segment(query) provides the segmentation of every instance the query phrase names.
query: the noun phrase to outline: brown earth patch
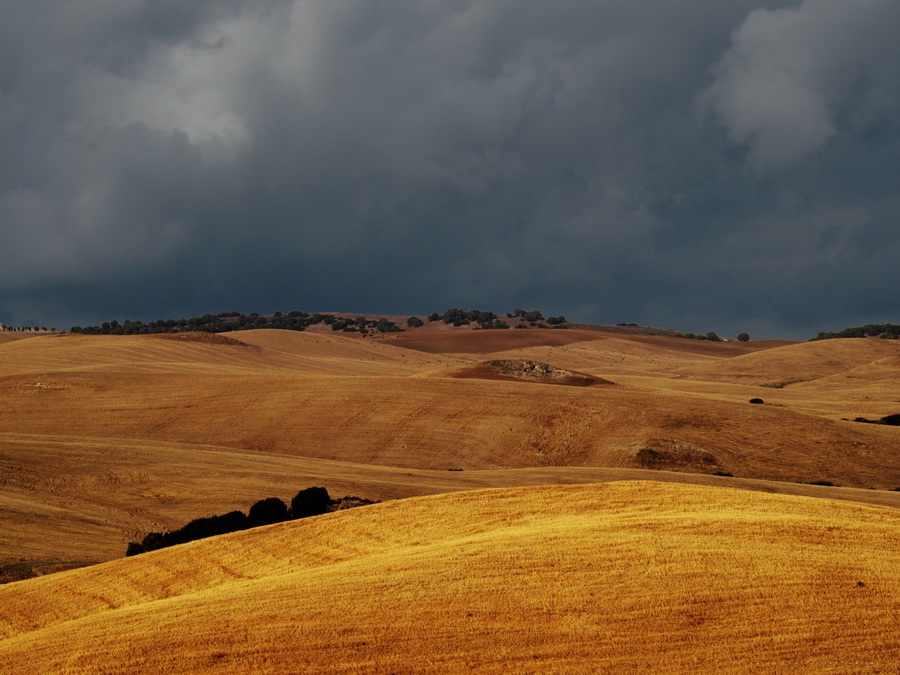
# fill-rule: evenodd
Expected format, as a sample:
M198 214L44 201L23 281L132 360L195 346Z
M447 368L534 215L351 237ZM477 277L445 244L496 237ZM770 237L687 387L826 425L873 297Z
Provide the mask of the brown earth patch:
M672 470L688 470L702 473L718 471L722 468L715 455L705 450L678 442L664 439L651 439L646 446L638 451L634 458L634 465L642 468Z
M459 379L474 379L520 381L571 386L586 386L613 385L614 383L605 379L582 373L560 369L546 363L527 360L492 360L456 371L451 377Z

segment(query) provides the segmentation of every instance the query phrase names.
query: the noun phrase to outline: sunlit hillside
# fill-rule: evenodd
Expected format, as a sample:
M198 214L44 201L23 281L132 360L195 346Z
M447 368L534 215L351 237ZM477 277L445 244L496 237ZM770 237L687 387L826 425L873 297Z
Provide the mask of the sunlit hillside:
M369 337L259 330L224 335L124 336L35 335L0 342L0 526L5 533L0 565L24 565L39 572L115 558L146 531L176 528L192 518L241 509L269 495L287 499L307 485L326 485L335 497L352 494L379 500L473 488L615 480L656 475L673 480L900 505L900 428L851 422L858 416L874 419L900 411L900 344L882 340L832 340L810 344L711 342L586 330L428 331ZM497 379L483 364L496 360L540 363L598 379L599 386L558 386L561 381L538 377ZM803 485L826 482L840 488Z
M96 566L0 587L0 668L11 672L124 671L334 672L339 671L430 672L697 671L877 672L894 668L900 659L900 511L826 500L649 482L468 492L398 501L229 535Z

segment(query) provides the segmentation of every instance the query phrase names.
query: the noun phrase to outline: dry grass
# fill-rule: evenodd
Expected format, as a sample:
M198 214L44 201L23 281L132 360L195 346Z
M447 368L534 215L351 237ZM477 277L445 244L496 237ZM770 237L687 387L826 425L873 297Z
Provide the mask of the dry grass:
M739 359L776 357L777 364L764 373L784 371L785 350L799 371L809 371L807 344L747 353L732 344L696 346L692 341L635 336L586 339L559 345L558 340L579 338L566 331L524 331L522 348L475 355L427 353L403 348L400 338L382 340L261 331L238 335L245 345L199 343L152 337L42 337L2 345L0 432L185 443L427 469L544 466L635 466L636 454L650 443L714 455L717 469L746 477L793 481L829 480L845 486L888 488L900 485L896 430L845 423L840 418L875 417L894 412L900 404L894 382L900 345L880 343L874 355L867 341L832 341L828 345L850 369L815 381L775 389L745 382L742 375L728 380L720 371ZM616 382L615 388L551 387L531 383L456 379L452 376L487 358L526 358ZM513 336L484 332L432 333L422 337L465 339L468 350L484 336L484 350L507 345ZM748 399L763 396L769 406L747 406ZM852 378L853 386L835 386L838 377ZM553 344L537 344L544 335Z
M250 531L0 588L0 670L15 672L88 671L377 672L563 672L596 670L878 672L894 668L900 658L900 512L892 509L735 490L644 482L469 492L406 500Z
M502 486L531 486L647 479L715 486L725 485L763 492L825 497L900 508L900 492L824 487L790 483L624 468L592 467L545 467L456 471L416 469L246 451L218 447L133 441L101 442L88 438L0 435L0 483L0 531L4 532L0 565L26 564L38 574L122 557L129 541L141 539L146 532L176 529L192 519L238 509L246 512L251 503L272 495L287 501L302 487L325 485L333 496L360 495L379 500Z
M900 344L876 340L838 340L809 344L761 343L708 343L674 338L581 331L437 331L365 338L258 330L214 340L159 336L124 337L31 335L0 341L0 563L29 562L45 569L120 556L127 541L151 530L177 527L192 518L238 508L270 495L288 499L301 487L322 483L336 496L352 494L378 499L484 487L599 481L647 476L646 467L681 472L660 474L668 479L714 485L727 481L708 475L721 470L737 476L729 484L771 491L819 494L897 506L900 493L885 491L900 486L900 429L841 421L859 416L874 418L900 411ZM453 377L491 359L530 360L616 382L610 387L549 386L531 381L491 381ZM839 491L796 484L823 479L845 487ZM756 395L766 400L764 407L746 403Z

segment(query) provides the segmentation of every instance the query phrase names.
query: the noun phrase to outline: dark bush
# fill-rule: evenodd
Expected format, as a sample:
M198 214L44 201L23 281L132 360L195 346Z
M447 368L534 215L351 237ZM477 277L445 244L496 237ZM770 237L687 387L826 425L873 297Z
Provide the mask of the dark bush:
M156 550L167 545L164 541L162 532L150 532L142 539L142 548L146 551Z
M764 400L760 398L753 398L749 400L749 403L754 404L764 404Z
M291 517L295 519L318 515L326 513L331 500L326 488L322 487L311 487L299 491L291 501Z
M277 523L287 520L288 514L288 509L286 504L282 500L275 497L271 497L257 502L250 508L247 519L250 527L255 527Z
M165 545L178 544L246 529L249 525L246 515L240 511L233 511L222 515L195 519L180 529L163 535L164 540L169 538L172 542Z
M737 334L737 340L743 342L748 342L750 339L749 333L744 332Z
M422 320L414 316L412 316L407 319L407 326L413 328L420 327L425 324Z
M129 542L126 552L126 557L137 555L146 552L142 544L135 542Z
M888 415L878 420L872 420L862 417L858 417L853 420L856 422L870 424L880 424L892 426L900 426L900 414L891 414L893 415Z

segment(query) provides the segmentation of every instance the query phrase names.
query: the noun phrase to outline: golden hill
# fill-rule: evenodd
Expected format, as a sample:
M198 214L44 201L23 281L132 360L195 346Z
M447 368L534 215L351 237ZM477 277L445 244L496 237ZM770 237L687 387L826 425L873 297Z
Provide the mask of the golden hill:
M174 528L193 518L250 506L255 500L274 495L286 499L308 484L326 485L335 497L351 494L380 499L472 488L635 478L654 470L687 482L723 482L712 473L730 473L745 486L774 491L832 495L833 489L797 485L801 482L826 481L842 486L841 497L900 506L900 465L900 428L846 422L860 415L873 419L900 411L900 344L881 340L831 340L813 344L701 342L676 338L580 330L437 331L369 337L262 330L221 335L127 336L36 335L0 343L0 526L6 534L0 564L28 562L47 566L108 560L122 553L128 541L154 529ZM539 380L459 378L491 360L532 361L613 383L579 388ZM765 405L748 404L752 397L763 397Z
M398 501L229 535L0 588L0 670L15 672L197 672L216 669L231 672L435 672L708 671L875 672L893 669L900 660L900 512L894 509L726 489L636 482L468 492Z

